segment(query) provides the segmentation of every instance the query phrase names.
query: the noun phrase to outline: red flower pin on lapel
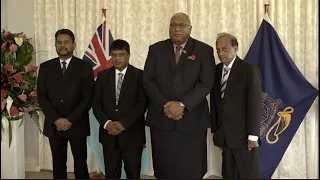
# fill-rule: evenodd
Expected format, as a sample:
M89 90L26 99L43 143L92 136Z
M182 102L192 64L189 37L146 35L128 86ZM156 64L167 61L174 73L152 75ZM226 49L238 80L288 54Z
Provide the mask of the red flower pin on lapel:
M196 56L194 55L192 55L187 58L193 61L196 59Z

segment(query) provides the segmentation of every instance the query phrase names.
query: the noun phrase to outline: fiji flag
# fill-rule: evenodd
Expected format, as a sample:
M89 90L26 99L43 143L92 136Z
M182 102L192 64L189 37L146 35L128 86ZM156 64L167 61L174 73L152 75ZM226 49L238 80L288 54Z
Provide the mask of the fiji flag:
M92 38L87 50L86 50L84 55L83 60L87 61L91 63L94 71L94 77L97 77L98 72L111 67L112 63L110 55L110 49L109 49L111 45L114 40L112 36L111 31L107 28L106 23L106 19L97 29ZM87 138L87 142L99 167L101 171L105 174L105 168L104 163L103 150L102 146L99 141L99 127L100 125L94 115L92 109L89 111L90 125L90 133L91 135ZM143 150L142 158L141 173L145 174L149 172L149 158L148 147ZM122 171L121 178L126 178L124 171L124 166L122 166Z
M267 14L266 13L264 19L252 44L244 60L259 67L262 77L263 103L263 110L260 131L261 144L260 149L261 175L263 179L270 179L283 156L288 146L309 109L318 94L318 92L304 77L298 69L287 52L271 23Z
M97 77L98 72L111 67L112 63L110 56L109 48L112 42L114 41L111 32L107 28L105 19L104 21L97 29L93 36L83 57L83 60L87 61L91 63L94 71L94 77ZM99 167L101 171L105 174L104 158L103 153L103 148L99 141L99 127L100 125L94 115L92 109L90 109L89 114L90 132L90 136L87 137L87 142Z
M92 38L87 50L85 52L83 59L91 63L94 71L94 77L96 77L98 73L99 72L112 66L112 62L110 56L109 48L112 42L114 41L111 32L106 26L106 20L104 20L104 21L97 29Z

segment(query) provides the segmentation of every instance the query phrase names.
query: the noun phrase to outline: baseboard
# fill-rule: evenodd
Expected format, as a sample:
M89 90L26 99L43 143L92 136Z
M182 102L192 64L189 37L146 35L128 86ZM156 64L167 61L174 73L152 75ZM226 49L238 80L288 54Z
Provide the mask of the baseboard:
M150 176L154 176L154 171L150 171L142 173L142 175Z

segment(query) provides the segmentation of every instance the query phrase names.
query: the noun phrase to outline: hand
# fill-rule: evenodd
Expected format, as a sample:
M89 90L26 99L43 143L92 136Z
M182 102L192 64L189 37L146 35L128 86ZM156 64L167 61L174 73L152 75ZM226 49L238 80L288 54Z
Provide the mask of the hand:
M120 131L116 129L116 128L113 121L111 121L106 125L106 129L110 135L116 135L120 134Z
M184 110L184 106L183 108L180 104L180 102L176 101L171 101L167 102L164 106L164 111L165 115L170 119L177 120L183 119L182 118Z
M174 117L175 116L171 117L173 120L181 120L183 116L183 113L179 115Z
M115 121L111 123L114 123L115 128L119 131L120 131L120 133L125 130L125 129L121 123L122 122L117 121Z
M253 148L259 147L258 141L252 141L248 140L248 142L247 146L249 151Z
M59 118L59 119L55 121L55 125L56 125L58 131L66 131L71 128L72 124L72 123L65 118Z

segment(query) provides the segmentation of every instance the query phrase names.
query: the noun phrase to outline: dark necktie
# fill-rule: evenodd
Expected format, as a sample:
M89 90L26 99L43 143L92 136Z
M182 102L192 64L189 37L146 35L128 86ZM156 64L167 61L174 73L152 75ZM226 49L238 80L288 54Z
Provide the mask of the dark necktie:
M67 63L66 62L62 62L63 67L62 68L62 74L64 75L66 71L67 67L66 69L66 65Z
M226 67L224 68L224 72L221 82L221 98L225 97L224 96L224 93L225 91L228 78L228 76L227 76L230 70L228 67Z
M181 46L176 46L175 58L176 64L178 64L181 54L180 52L182 48Z

